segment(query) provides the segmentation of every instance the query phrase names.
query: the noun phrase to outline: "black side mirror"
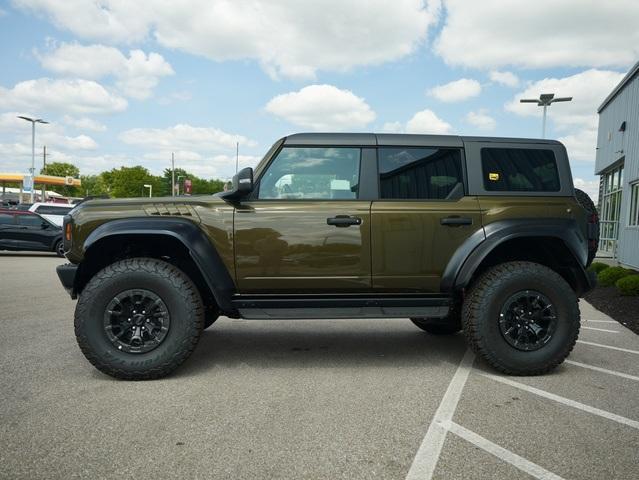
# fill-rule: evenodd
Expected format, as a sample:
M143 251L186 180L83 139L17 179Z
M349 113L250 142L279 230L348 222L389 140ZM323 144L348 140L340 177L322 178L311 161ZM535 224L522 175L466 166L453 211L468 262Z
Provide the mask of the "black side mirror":
M251 193L254 187L253 182L253 168L248 167L239 171L232 179L232 187L230 191L224 192L220 196L227 201L237 201Z

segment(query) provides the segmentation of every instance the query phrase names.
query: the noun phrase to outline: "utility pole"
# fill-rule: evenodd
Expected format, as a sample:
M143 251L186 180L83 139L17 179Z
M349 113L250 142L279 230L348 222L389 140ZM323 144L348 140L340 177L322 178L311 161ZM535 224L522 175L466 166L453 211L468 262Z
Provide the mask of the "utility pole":
M236 173L238 172L239 164L239 142L236 142Z
M172 152L172 166L171 185L171 196L175 198L175 169L174 152Z
M24 116L19 116L17 117L32 123L32 159L30 171L32 186L31 184L30 201L32 203L34 203L34 193L35 161L35 124L38 123L46 124L50 123L41 119L37 119Z
M552 103L559 102L566 102L571 101L573 97L563 97L555 98L554 93L549 94L541 94L539 99L520 99L520 103L535 103L539 106L543 106L542 127L542 138L545 138L546 131L547 109Z
M43 148L43 173L46 173L46 160L47 154L46 149L46 145L44 145ZM41 201L44 202L46 201L46 186L44 183L42 186L41 197Z

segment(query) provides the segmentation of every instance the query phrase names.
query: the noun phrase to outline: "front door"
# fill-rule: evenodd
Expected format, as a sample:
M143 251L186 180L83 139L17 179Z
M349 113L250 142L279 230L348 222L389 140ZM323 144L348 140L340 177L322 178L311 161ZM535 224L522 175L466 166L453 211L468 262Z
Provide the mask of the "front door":
M370 201L359 200L359 176L362 150L354 147L284 147L271 162L257 181L253 199L242 203L234 212L236 276L237 284L241 293L361 292L370 290L371 284Z
M411 148L399 147L380 147L378 151L380 198L372 204L372 257L373 289L378 292L393 291L439 293L442 275L448 262L459 246L475 232L482 228L478 201L476 197L469 197L465 195L461 148L419 147Z
M54 227L38 216L33 214L16 214L18 232L16 236L16 241L17 248L21 248L27 250L45 250L50 248L52 230Z

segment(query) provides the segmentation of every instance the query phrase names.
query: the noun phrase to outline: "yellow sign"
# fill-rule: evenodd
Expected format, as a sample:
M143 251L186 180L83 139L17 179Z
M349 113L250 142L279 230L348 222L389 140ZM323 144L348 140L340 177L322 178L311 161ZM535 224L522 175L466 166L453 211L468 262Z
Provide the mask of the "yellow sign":
M492 181L499 181L500 177L500 174L498 173L489 173L489 180Z

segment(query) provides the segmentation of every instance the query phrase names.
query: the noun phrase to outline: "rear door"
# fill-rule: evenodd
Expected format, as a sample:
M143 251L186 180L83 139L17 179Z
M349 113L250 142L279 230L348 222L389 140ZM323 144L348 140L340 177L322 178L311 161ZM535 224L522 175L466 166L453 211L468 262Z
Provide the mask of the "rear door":
M265 169L256 182L255 197L236 208L234 220L237 285L241 293L361 292L371 290L370 199L363 199L360 170L365 172L364 161L374 161L374 150L348 146L306 147L284 146Z
M482 228L477 198L466 195L465 168L462 148L450 140L434 146L380 146L378 150L379 180L379 199L373 202L371 211L372 223L372 257L373 289L378 292L393 291L439 293L441 278L447 264L456 250L474 233Z

